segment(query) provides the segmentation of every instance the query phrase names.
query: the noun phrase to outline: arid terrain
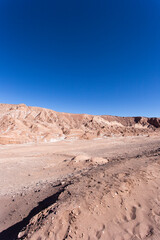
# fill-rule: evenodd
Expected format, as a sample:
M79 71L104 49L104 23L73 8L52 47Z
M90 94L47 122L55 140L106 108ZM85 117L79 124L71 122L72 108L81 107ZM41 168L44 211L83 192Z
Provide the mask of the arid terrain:
M111 136L129 136L148 135L157 133L157 131L160 132L160 118L132 117L120 117L104 115L99 116L84 114L78 114L62 113L56 112L52 110L36 107L29 107L24 104L15 105L7 104L0 104L0 144L27 143L53 142L65 139L86 139L103 138Z
M143 239L160 240L160 235L160 118L130 117L96 116L84 114L76 114L58 113L54 111L35 107L28 107L24 104L16 105L0 104L0 240L28 239L35 240L49 240L79 239L92 240L96 239L109 240L138 240Z

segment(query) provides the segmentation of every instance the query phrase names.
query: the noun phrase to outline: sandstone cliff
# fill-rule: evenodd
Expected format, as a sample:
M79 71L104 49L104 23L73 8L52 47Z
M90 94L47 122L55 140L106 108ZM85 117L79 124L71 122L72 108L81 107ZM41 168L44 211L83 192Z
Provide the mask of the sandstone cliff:
M0 104L0 144L24 143L37 142L52 142L64 139L73 139L77 138L81 139L102 138L119 135L122 136L143 135L156 133L160 131L160 118L132 117L121 117L105 115L98 116L85 114L81 114L61 113L51 110L38 107L30 107L23 104L16 105L8 104Z

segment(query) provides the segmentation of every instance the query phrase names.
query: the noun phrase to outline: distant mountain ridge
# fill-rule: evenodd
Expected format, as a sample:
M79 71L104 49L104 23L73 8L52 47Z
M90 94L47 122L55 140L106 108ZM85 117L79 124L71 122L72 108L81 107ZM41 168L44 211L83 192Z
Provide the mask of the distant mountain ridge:
M0 104L0 144L6 144L40 142L52 142L61 140L66 139L87 139L102 138L114 136L131 136L157 134L160 132L160 118L134 117L123 117L104 115L98 115L79 114L63 113L43 108L37 107L30 107L24 104L15 105L13 104Z

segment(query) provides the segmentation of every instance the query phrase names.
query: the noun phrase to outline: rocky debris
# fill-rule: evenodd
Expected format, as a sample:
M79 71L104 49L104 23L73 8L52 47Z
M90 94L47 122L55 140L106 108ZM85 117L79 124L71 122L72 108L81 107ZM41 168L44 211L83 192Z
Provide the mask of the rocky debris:
M149 118L148 121L148 123L152 125L157 128L160 128L160 118Z
M78 155L71 160L72 161L78 162L81 161L85 161L90 160L90 156L83 154L79 154L81 155Z

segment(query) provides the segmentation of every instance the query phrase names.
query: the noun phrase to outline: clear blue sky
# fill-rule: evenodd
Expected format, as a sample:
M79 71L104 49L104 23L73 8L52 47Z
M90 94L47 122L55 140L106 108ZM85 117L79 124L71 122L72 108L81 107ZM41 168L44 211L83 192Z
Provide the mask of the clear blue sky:
M160 116L160 0L154 0L54 0L0 0L0 103L24 103L28 105L45 107L60 111L77 113L104 114L126 116L140 115L147 116Z

